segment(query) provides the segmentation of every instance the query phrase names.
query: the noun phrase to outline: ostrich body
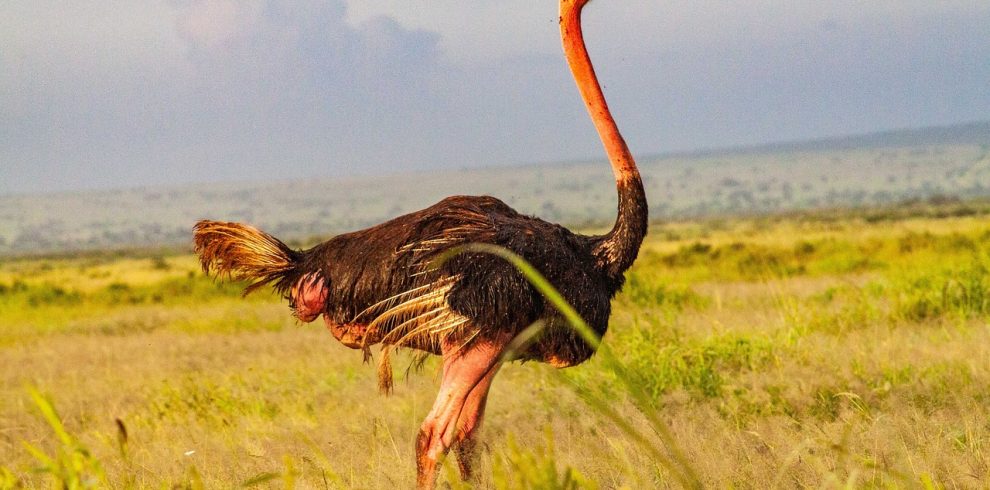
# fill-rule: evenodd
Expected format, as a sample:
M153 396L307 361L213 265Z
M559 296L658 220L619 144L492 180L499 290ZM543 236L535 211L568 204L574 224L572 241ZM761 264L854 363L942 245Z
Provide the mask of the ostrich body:
M522 215L495 197L453 196L427 208L363 230L344 234L304 251L293 250L277 239L245 224L201 220L194 228L194 241L204 270L215 275L253 281L246 293L269 283L288 299L298 319L309 323L322 315L329 331L346 346L367 351L370 345L383 344L379 386L387 391L391 385L390 350L396 347L407 347L442 356L441 386L434 406L421 427L416 446L418 487L427 488L434 486L438 459L454 446L463 478L470 478L477 429L480 425L491 381L503 362L507 346L519 333L538 320L547 325L538 338L513 354L513 359L542 361L557 367L573 366L587 360L594 351L511 264L493 255L465 251L444 261L436 260L453 248L472 243L496 244L518 254L538 269L564 296L600 336L606 332L611 300L623 284L623 274L635 259L647 229L647 204L639 172L608 110L583 41L580 18L586 0L560 0L560 27L565 54L579 89L609 157L618 189L618 215L612 230L601 236L583 236L538 218Z

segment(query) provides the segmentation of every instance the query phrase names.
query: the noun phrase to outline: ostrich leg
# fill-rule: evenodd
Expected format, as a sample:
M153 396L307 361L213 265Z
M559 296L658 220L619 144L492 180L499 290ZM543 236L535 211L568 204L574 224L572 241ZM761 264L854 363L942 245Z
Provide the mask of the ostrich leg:
M417 439L417 486L421 489L432 489L435 483L438 461L450 448L457 439L467 440L469 448L474 442L471 436L480 421L488 391L494 376L500 365L499 358L507 342L495 342L479 340L464 348L459 348L458 344L447 342L442 346L443 364L441 386L433 407L422 426Z
M462 480L469 481L473 478L472 466L477 461L477 441L475 437L482 423L486 406L487 398L491 383L498 369L496 365L469 394L465 402L457 424L458 428L455 449Z

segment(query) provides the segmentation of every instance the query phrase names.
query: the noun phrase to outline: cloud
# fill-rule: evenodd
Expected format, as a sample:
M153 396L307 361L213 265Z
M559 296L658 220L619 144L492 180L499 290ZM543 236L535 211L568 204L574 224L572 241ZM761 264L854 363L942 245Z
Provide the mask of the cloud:
M179 35L191 45L194 50L210 52L223 50L230 45L238 43L248 36L251 31L255 29L260 19L260 2L241 2L233 0L204 0L188 4L181 8L176 24Z
M598 157L602 151L558 50L554 8L541 2L511 0L497 5L477 1L439 0L434 3L365 0L352 17L344 0L169 0L116 4L14 0L0 22L0 193L232 180L265 180ZM956 0L936 3L908 0L904 9L856 2L793 3L705 0L698 6L685 0L658 6L654 0L594 1L586 19L590 47L611 105L630 144L638 154L981 119L990 113L990 30L990 7Z
M439 62L438 35L426 31L405 29L388 16L376 16L355 27L346 22L346 4L341 0L298 2L275 0L260 1L200 0L183 6L176 27L186 43L198 77L206 81L251 86L307 93L327 98L408 95L407 91L425 88L421 81L431 76ZM236 90L226 95L237 97Z
M372 155L372 164L380 164L387 156L366 149L381 147L383 138L401 138L407 122L401 115L429 100L441 61L435 33L406 29L387 16L376 16L354 27L346 22L344 1L222 0L197 0L172 3L171 24L175 37L158 40L172 42L181 56L162 59L160 64L148 63L141 53L112 52L113 38L90 40L111 53L109 66L97 57L57 50L47 53L53 62L35 65L34 73L0 75L0 86L14 89L0 91L0 103L19 112L0 117L0 158L4 159L0 191L165 183L202 180L286 178L362 170L348 165ZM29 58L45 48L25 42L18 47ZM17 60L3 56L0 66L8 66ZM133 65L118 58L132 56Z

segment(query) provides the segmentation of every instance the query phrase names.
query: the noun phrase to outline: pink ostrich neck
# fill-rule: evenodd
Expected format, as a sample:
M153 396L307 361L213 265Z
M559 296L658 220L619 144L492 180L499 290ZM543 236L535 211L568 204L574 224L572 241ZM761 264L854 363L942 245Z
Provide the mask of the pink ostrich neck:
M616 181L619 183L633 179L641 179L634 159L623 138L610 112L593 67L584 42L581 21L581 12L588 0L561 0L560 5L560 27L563 47L567 61L579 90L609 158Z
M580 93L603 144L615 177L618 196L618 211L615 223L611 231L600 238L593 251L603 271L611 277L617 279L632 265L647 231L648 219L648 207L641 177L634 159L621 134L610 112L593 67L584 42L581 21L581 13L588 0L560 0L560 27L563 47L565 55Z

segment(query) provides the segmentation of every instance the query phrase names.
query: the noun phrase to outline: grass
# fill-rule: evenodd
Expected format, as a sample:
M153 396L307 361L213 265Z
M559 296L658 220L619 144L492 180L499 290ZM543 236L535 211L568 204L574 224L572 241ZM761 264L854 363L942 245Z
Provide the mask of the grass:
M830 217L812 214L722 222L684 222L655 226L618 299L603 352L581 367L560 371L537 364L508 365L494 384L486 420L482 486L501 488L660 488L690 485L694 474L705 487L978 487L990 478L990 326L990 222L983 214L955 213L898 214L875 211ZM397 385L390 399L375 392L375 368L362 364L360 353L337 345L319 325L295 325L277 298L262 294L244 300L236 287L217 286L200 274L192 257L184 255L56 257L11 260L0 264L0 447L0 488L66 487L157 488L277 487L356 488L408 487L414 479L413 439L435 396L435 360ZM451 488L464 488L451 461L440 472Z

